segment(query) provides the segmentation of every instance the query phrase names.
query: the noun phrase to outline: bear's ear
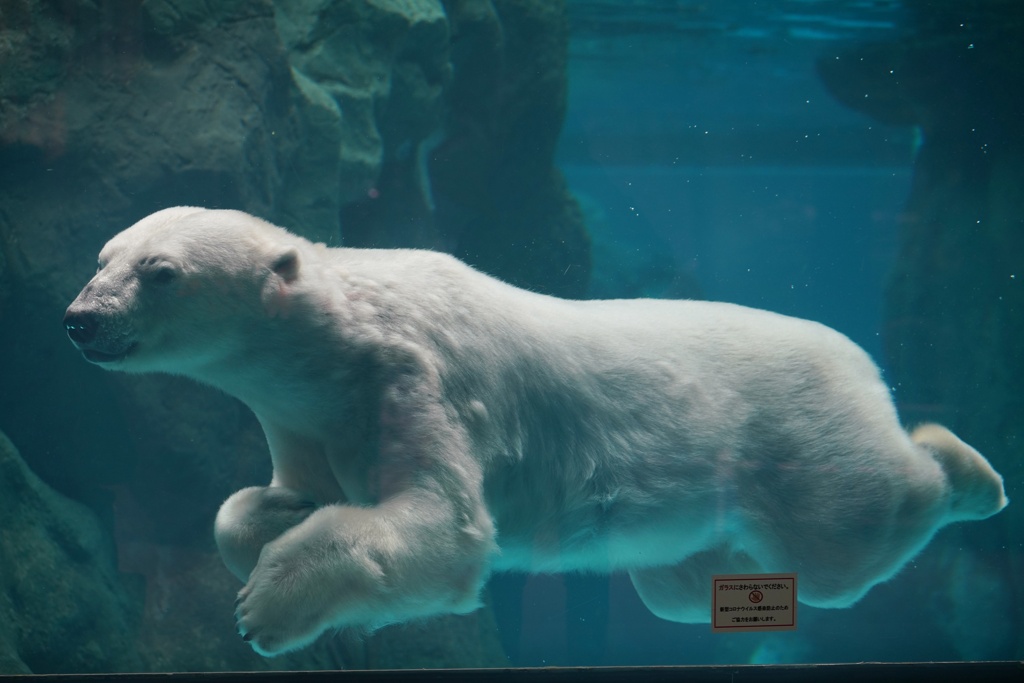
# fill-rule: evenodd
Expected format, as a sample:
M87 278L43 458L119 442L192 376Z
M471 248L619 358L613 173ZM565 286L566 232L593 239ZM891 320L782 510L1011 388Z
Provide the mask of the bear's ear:
M270 266L272 271L276 274L286 283L290 283L297 279L299 272L299 254L297 249L293 247L288 247L277 253L272 259Z
M269 275L264 283L261 297L265 311L270 317L288 316L291 306L290 288L286 286L293 283L298 278L300 265L298 249L292 247L287 247L277 251L269 260L269 266L273 275Z

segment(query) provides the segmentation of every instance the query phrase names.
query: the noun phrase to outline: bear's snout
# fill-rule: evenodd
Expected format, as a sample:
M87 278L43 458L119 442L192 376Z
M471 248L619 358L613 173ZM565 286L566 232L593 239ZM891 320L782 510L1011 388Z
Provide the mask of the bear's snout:
M116 330L117 326L104 321L104 316L93 310L80 308L75 302L67 309L63 321L65 330L70 340L86 359L94 363L102 364L122 360L133 350L135 344L130 335Z
M98 322L95 314L87 312L76 312L69 308L64 317L63 322L69 338L76 346L86 345L91 343L95 337L98 326Z

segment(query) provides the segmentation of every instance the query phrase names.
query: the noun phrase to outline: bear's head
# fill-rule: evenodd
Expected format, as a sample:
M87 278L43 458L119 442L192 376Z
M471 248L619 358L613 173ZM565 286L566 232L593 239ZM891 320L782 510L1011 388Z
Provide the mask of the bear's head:
M240 212L177 206L154 213L113 237L100 251L97 272L65 312L64 323L69 338L86 359L105 368L131 372L166 372L189 375L212 363L225 359L251 336L273 306L273 301L298 278L299 252L295 245L300 239L283 230Z

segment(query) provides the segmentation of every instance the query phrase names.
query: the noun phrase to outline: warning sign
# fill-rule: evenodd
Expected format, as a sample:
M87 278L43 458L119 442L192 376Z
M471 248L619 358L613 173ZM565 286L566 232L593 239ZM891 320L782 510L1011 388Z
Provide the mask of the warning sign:
M712 631L717 632L796 630L796 586L797 574L752 574L748 575L715 575L712 582Z

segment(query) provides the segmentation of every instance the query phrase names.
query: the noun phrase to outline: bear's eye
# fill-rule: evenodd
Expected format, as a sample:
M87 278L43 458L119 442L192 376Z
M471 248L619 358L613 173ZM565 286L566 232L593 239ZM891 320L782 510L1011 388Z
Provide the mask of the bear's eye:
M156 257L147 257L139 262L143 276L147 281L157 285L167 285L174 281L177 276L177 271L172 265L161 259Z
M96 272L98 273L104 268L106 264L101 260L97 260L97 265Z
M165 265L153 269L150 273L149 278L153 283L160 285L165 285L170 283L175 279L177 275L175 271L172 267Z

